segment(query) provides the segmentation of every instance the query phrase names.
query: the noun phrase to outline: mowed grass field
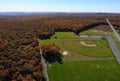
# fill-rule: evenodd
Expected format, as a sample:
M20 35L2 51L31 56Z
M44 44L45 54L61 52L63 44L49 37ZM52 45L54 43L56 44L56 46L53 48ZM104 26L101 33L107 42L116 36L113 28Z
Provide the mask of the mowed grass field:
M94 47L89 47L83 46L80 42L80 40L70 40L66 39L66 40L63 39L59 40L55 39L52 39L48 40L44 40L40 42L43 44L53 44L53 43L59 46L60 46L61 52L62 54L63 51L67 51L68 53L68 55L63 57L68 58L77 58L78 60L79 56L83 55L81 56L95 57L99 58L110 57L114 57L111 50L110 50L109 46L107 42L107 40L100 40L102 39L96 40L84 40L84 42L92 42L97 45Z
M56 39L78 39L80 37L75 34L76 33L70 32L55 32L55 35L50 38L53 39L56 37L58 38Z
M48 67L48 72L50 81L120 81L120 65L115 61L117 60L108 60L110 61L106 60L108 61L86 61L70 62L65 62L62 64L54 63L54 65L53 63L51 67Z
M105 32L104 32L100 30L87 30L78 34L81 35L88 35L89 36L96 35L104 37L106 37Z
M86 39L80 39L80 37L71 32L56 32L56 33L51 39L45 40L40 40L41 44L56 44L61 47L59 48L61 49L60 52L67 51L69 55L63 56L64 62L63 60L63 64L55 63L52 64L52 66L48 67L47 68L50 81L120 81L120 66L117 62L116 60L91 60L90 62L89 57L90 59L95 58L114 58L114 56L110 48L109 47L107 39L92 39L94 40ZM89 30L90 31L86 31L79 34L81 35L98 35L106 38L105 33L101 31ZM88 47L83 45L80 43L81 41L86 43L87 44L94 44L97 46L92 47ZM86 59L87 60L82 60L82 59ZM58 38L55 38L56 37Z
M67 60L73 59L71 60L75 59L79 59L90 58L88 57L93 58L101 58L110 57L114 57L112 52L110 48L109 47L107 40L100 39L92 40L80 40L80 37L71 32L56 32L55 36L57 36L57 39L53 37L51 37L51 39L46 40L42 40L40 41L42 45L43 44L55 44L59 46L61 50L60 50L62 54L65 50L66 51L68 52L68 55L64 56L64 59L69 59ZM84 46L79 42L84 41L86 43L91 43L97 45L94 47L90 47ZM92 36L93 34L95 32L92 32ZM102 36L103 34L103 33L101 34ZM100 35L100 33L98 34ZM96 32L95 33L96 35Z

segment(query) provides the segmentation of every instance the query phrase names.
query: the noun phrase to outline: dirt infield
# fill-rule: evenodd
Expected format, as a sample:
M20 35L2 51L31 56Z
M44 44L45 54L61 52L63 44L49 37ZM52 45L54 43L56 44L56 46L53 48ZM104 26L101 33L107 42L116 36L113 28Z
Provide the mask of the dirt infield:
M81 41L80 44L82 44L84 46L91 47L95 47L97 45L93 44L87 44L83 41Z

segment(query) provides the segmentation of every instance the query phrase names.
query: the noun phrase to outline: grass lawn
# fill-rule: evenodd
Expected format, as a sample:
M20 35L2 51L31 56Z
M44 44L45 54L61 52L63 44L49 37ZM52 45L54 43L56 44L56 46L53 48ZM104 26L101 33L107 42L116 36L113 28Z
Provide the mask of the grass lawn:
M104 37L106 37L105 33L103 31L97 30L89 30L79 33L81 35L88 35L89 36L96 35Z
M116 30L119 35L120 37L120 30Z
M80 43L81 40L76 40L62 39L51 39L49 40L42 40L40 41L42 45L43 44L53 44L53 43L57 45L61 48L61 53L64 51L68 51L68 55L67 56L63 56L68 59L71 58L77 58L77 59L82 56L93 57L103 58L106 57L114 57L112 52L109 47L107 40L101 40L103 39L95 40L84 40L84 42L91 42L97 45L94 47L88 47L84 46L81 44Z
M55 32L55 35L50 38L55 39L53 38L57 37L57 39L72 39L81 38L74 33L72 32Z
M51 65L53 66L49 67L48 68L48 72L50 81L120 81L120 65L114 60L110 60L108 61L86 61L70 62L65 62L62 64L55 63Z
M47 40L40 40L41 44L53 44L53 43L59 46L61 50L61 54L63 51L67 51L68 53L68 55L64 56L64 59L79 59L91 57L103 58L108 57L114 57L112 52L110 48L109 47L107 40L100 39L90 40L86 39L88 40L80 40L79 36L76 35L72 32L57 32L56 31L55 36L57 36L57 39L54 38L54 36ZM88 33L92 35L97 35L95 34L99 35L98 34L102 36L105 35L104 32L95 30L89 30L81 33L84 34L88 34ZM90 47L84 46L79 42L83 41L88 44L89 43L95 44L97 46L93 47Z
M68 53L68 55L64 56L63 60L69 60L69 61L64 61L63 64L54 63L51 67L48 67L48 72L50 81L119 81L120 79L120 66L117 62L116 60L96 61L73 61L75 62L70 61L71 60L81 59L86 58L86 59L93 58L101 58L114 57L114 56L110 48L109 49L108 41L104 39L88 40L81 40L78 36L71 32L56 32L56 33L51 39L45 40L40 40L40 43L43 44L53 44L53 43L57 45L61 48L61 54L63 51L67 51ZM100 31L98 31L88 30L88 31L80 33L80 34L91 35L98 35L104 37L106 37L104 32ZM81 41L86 43L87 44L94 44L97 46L92 47L88 47L83 45L80 43ZM57 37L57 39L54 38Z

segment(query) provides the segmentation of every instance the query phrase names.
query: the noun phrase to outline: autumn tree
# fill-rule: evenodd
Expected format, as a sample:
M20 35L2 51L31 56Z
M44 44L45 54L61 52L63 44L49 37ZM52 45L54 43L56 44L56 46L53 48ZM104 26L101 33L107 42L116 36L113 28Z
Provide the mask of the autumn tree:
M52 63L57 62L62 63L62 56L59 51L60 51L60 49L57 45L53 44L45 44L47 45L42 45L41 49L42 49L43 56L45 59L47 63Z

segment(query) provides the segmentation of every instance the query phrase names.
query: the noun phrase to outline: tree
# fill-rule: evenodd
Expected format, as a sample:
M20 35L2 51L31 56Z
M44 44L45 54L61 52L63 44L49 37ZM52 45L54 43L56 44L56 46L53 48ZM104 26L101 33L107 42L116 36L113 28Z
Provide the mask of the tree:
M53 63L57 61L58 62L62 64L62 56L59 51L60 51L60 49L57 45L53 44L49 44L45 45L42 45L41 47L43 55L44 58L47 63Z

